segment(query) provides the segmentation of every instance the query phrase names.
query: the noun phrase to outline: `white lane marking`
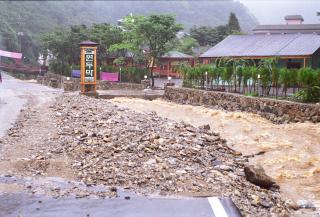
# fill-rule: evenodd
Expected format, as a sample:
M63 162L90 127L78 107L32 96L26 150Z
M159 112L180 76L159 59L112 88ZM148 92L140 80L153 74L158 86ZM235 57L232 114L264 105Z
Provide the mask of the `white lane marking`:
M218 197L210 197L208 198L207 198L210 205L215 216L216 217L228 217L228 215L225 210Z

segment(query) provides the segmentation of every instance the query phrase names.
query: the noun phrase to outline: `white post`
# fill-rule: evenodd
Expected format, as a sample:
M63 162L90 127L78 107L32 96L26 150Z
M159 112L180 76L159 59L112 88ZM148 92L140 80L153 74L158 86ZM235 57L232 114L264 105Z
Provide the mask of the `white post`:
M262 95L260 93L260 81L261 77L259 73L257 77L258 77L258 89L257 87L258 91L258 96Z
M205 72L206 78L206 91L208 88L207 89L208 84L208 72L207 71Z

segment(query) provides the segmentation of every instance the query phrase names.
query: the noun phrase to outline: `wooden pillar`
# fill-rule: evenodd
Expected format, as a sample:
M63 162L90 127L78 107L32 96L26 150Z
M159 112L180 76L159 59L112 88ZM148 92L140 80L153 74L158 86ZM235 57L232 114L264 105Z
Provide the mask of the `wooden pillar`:
M307 63L307 59L305 57L303 60L303 68L306 68Z

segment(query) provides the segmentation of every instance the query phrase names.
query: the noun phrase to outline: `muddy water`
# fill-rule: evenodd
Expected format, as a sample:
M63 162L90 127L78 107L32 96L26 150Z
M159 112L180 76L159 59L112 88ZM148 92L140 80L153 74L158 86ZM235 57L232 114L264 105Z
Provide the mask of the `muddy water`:
M294 123L290 124L276 125L265 119L257 115L241 112L227 112L198 106L180 105L161 100L148 101L140 99L118 98L111 100L116 104L122 107L126 107L141 112L148 112L153 111L161 116L178 121L182 121L197 126L209 124L214 131L219 132L221 136L227 140L230 146L246 155L258 153L262 151L266 153L252 158L252 162L261 164L269 175L276 179L285 195L293 200L306 199L313 200L316 204L320 204L320 124L304 123Z

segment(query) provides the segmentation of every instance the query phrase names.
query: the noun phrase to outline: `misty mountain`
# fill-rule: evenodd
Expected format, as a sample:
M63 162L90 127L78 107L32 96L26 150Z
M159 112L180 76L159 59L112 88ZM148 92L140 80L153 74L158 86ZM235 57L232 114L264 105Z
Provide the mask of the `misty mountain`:
M217 1L210 1L0 1L0 49L18 50L22 39L24 44L36 45L39 37L39 33L50 31L58 26L68 26L78 24L82 24L89 25L93 23L107 23L116 24L119 19L131 13L146 15L152 13L167 13L176 15L177 22L181 23L185 26L185 31L194 26L206 25L211 26L225 25L228 21L230 12L234 12L239 20L242 30L247 31L254 27L257 22L255 18L251 15L246 7L241 2L235 2L231 0ZM29 53L36 53L37 46L30 46L34 50ZM23 32L23 36L17 34Z

